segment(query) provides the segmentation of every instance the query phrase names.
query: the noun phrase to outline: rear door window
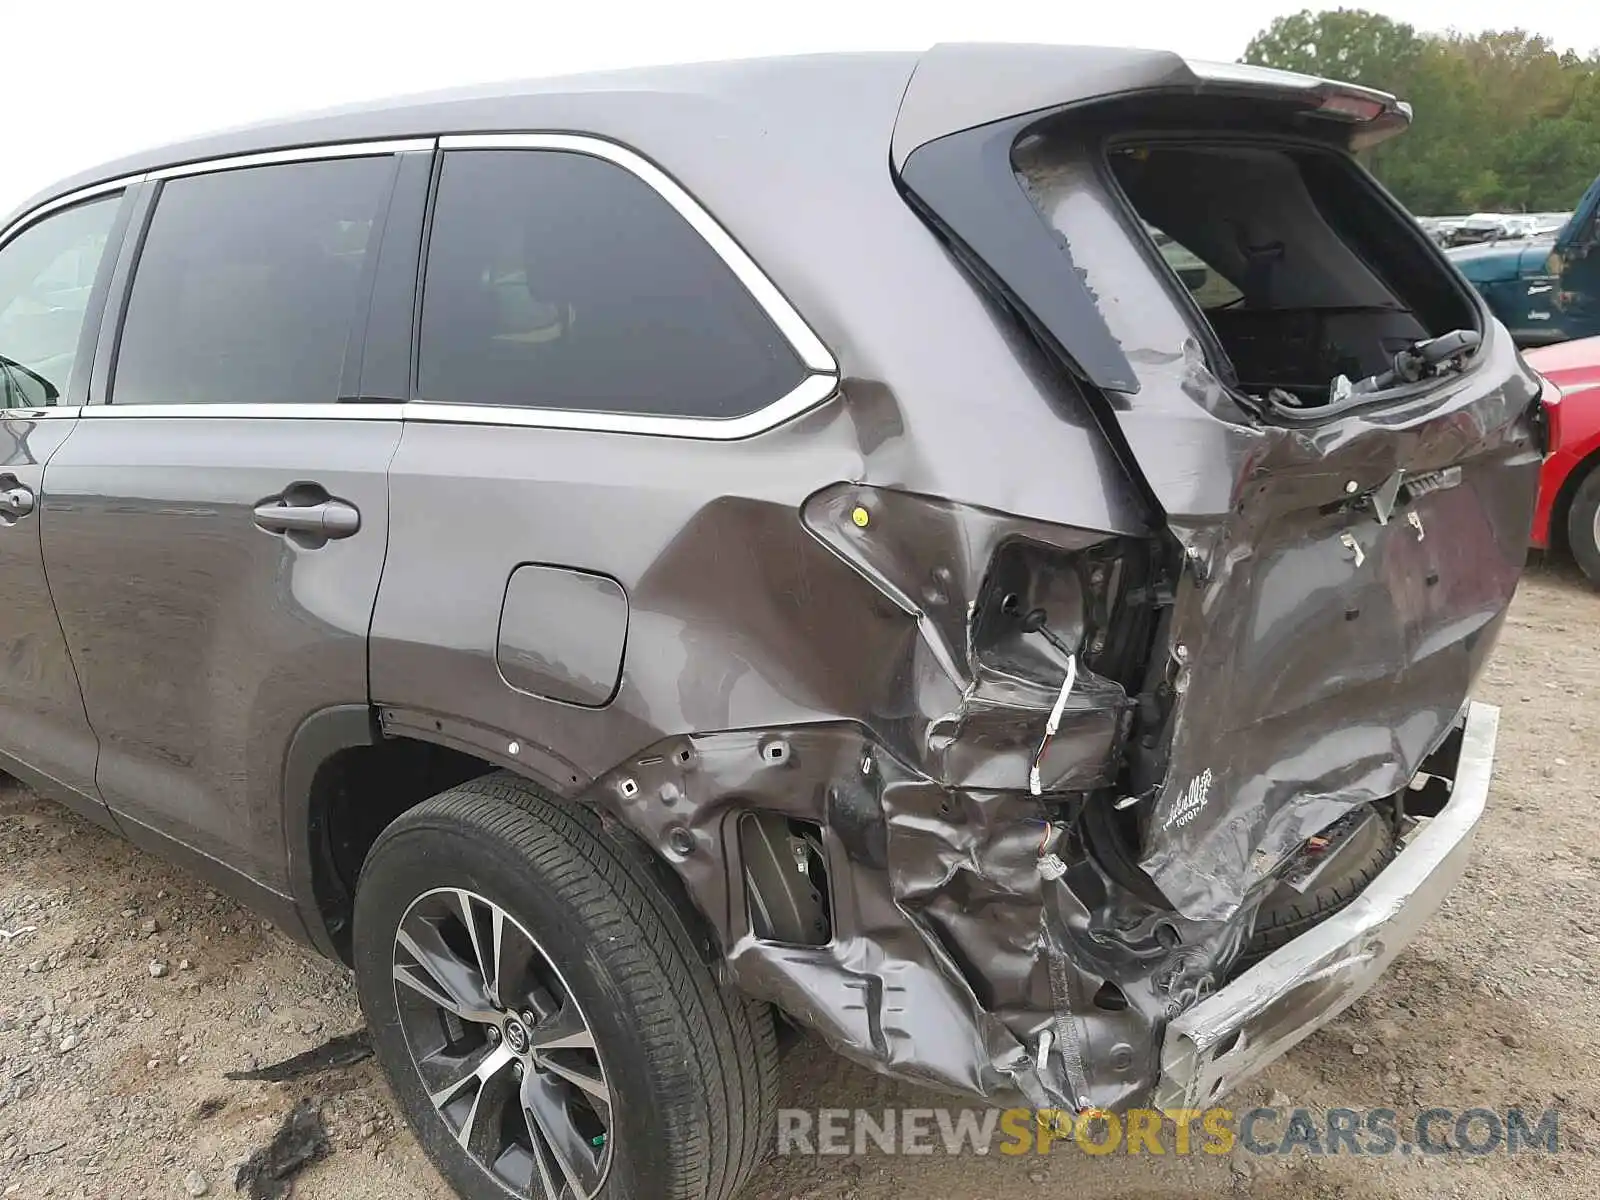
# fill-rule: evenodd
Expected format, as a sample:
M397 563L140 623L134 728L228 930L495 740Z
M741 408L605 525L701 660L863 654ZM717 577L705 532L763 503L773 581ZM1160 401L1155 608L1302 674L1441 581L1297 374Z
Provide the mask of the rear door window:
M769 406L792 391L808 373L793 349L729 267L683 216L646 182L618 164L585 154L558 150L450 150L443 165L429 241L418 349L418 395L421 401L711 419L740 417Z
M370 280L366 264L377 239L376 224L395 174L392 157L334 159L238 169L171 180L163 184L137 264L120 340L111 395L113 404L264 403L324 403L338 400L346 355Z
M87 202L43 218L0 247L0 398L5 408L36 408L68 403L86 311L121 201L120 195Z

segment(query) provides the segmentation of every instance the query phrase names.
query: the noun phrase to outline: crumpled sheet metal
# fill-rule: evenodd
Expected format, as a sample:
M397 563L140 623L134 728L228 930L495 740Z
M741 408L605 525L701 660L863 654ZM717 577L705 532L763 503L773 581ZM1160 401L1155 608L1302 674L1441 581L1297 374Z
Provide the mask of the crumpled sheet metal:
M1530 399L1517 376L1475 406L1403 428L1352 436L1336 422L1314 434L1279 429L1258 440L1229 520L1173 522L1191 554L1173 614L1171 642L1187 650L1165 781L1152 809L1141 863L1179 910L1196 919L1223 919L1304 840L1348 811L1401 791L1449 730L1494 646L1524 564L1539 457L1526 416ZM1408 479L1446 472L1444 485L1410 497L1384 524L1366 508L1339 510L1353 481L1358 499L1402 469Z
M1180 544L1199 550L1180 579L1164 648L1195 647L1168 675L1178 703L1170 773L1147 816L1143 863L1172 904L1151 903L1117 884L1083 842L1078 813L1112 799L1105 789L1122 752L1128 696L1119 684L1081 669L1039 797L1028 794L1025 774L1059 687L987 672L967 634L987 566L1008 538L1034 539L1081 556L1109 539L847 483L822 491L805 507L806 528L882 594L878 634L898 664L874 711L801 725L668 737L597 778L588 795L645 838L677 871L716 934L731 981L750 996L770 1001L855 1061L894 1076L1003 1103L1116 1109L1147 1101L1159 1080L1162 1030L1223 983L1283 857L1348 809L1398 792L1448 729L1492 642L1521 562L1510 549L1524 490L1478 479L1472 472L1519 466L1526 451L1507 416L1503 455L1466 467L1459 485L1420 495L1412 507L1442 532L1434 545L1401 521L1372 529L1373 570L1330 578L1327 541L1351 523L1342 511L1308 524L1291 478L1281 501L1244 505L1211 541L1199 521L1174 522ZM834 934L824 946L781 945L755 936L739 857L738 814L775 812L822 827ZM1328 592L1348 595L1387 638L1328 628ZM1066 871L1056 880L1039 871L1049 821L1067 830L1053 847ZM1509 548L1471 572L1460 546ZM1306 470L1309 489L1328 484L1293 454L1282 467ZM1195 762L1211 773L1203 796L1193 786ZM1055 1047L1041 1064L1036 1053L1046 1030ZM1330 675L1325 664L1342 649L1344 668Z
M935 498L851 484L837 484L810 497L802 511L807 529L894 602L917 632L917 653L927 655L942 678L918 686L917 719L904 740L892 742L897 753L948 788L1024 788L1065 672L1065 660L1050 664L1047 680L999 673L979 662L971 644L972 612L997 549L1009 542L1026 542L1066 552L1082 552L1115 542L1109 535L1031 520ZM1131 705L1123 687L1081 667L1059 729L1040 764L1043 790L1072 790L1106 785L1123 733L1123 717Z
M893 837L879 798L886 779L903 778L903 768L852 725L810 725L787 730L724 733L666 740L598 782L592 795L638 833L681 875L697 908L713 922L732 981L747 994L771 1001L858 1062L933 1086L986 1096L1005 1094L1025 1052L1000 1019L987 1013L943 947L898 906L890 866ZM790 946L764 942L752 933L745 877L727 868L738 861L738 818L753 809L821 824L830 868L833 938L828 946ZM781 762L764 752L776 741L784 747Z
M905 1079L1006 1104L1124 1107L1147 1095L1156 1082L1159 1027L1174 1013L1213 986L1248 928L1249 913L1208 927L1150 908L1109 883L1083 856L1062 845L1074 872L1064 881L1048 881L1037 871L1048 808L1026 792L948 789L899 761L855 723L668 738L598 781L589 796L642 836L677 871L715 930L731 981L744 993L773 1003L859 1064ZM833 938L825 946L792 946L763 941L752 932L746 880L727 867L738 860L738 817L746 811L772 812L822 825L829 868ZM1039 1072L1033 1057L1040 1032L1070 1019L1088 1076L1076 1086L1063 1077L1059 1055ZM1094 1003L1109 978L1120 1000L1113 1008ZM1061 981L1067 985L1071 1013L1061 1013Z
M973 612L997 549L1017 539L1082 556L1106 550L1111 538L901 493L841 483L817 494L804 508L805 527L882 595L876 634L896 665L874 711L801 725L667 737L597 778L588 795L642 836L677 871L714 931L732 983L751 996L770 1001L859 1063L906 1079L1003 1103L1116 1109L1143 1101L1158 1081L1160 1032L1173 1017L1219 986L1249 930L1264 884L1222 910L1195 916L1141 899L1111 879L1080 840L1075 818L1086 805L1106 805L1121 755L1131 700L1122 686L1080 666L1059 733L1042 761L1043 797L1028 793L1028 770L1061 687L1054 676L1027 678L986 667L972 644ZM751 811L777 813L821 827L830 887L832 938L825 946L785 946L755 936L740 858L739 815ZM1067 831L1052 844L1066 871L1058 880L1039 871L1051 821ZM1041 1063L1036 1052L1047 1030L1055 1048Z
M1117 425L1186 557L1165 652L1173 656L1167 680L1178 693L1159 777L1137 780L1134 792L1153 794L1139 862L1177 909L1194 920L1226 921L1301 842L1348 811L1400 791L1443 738L1488 657L1524 565L1541 457L1532 417L1540 388L1502 328L1488 327L1473 371L1424 399L1315 421L1263 420L1240 405L1211 371L1186 314L1125 231L1123 206L1096 167L1095 134L1058 130L1053 140L1022 149L1033 201L1067 246L1113 337L1139 376L1137 397L1108 396ZM1454 471L1444 486L1409 497L1381 524L1366 498L1402 472L1409 480Z
M1440 905L1466 869L1475 833L1487 803L1498 724L1498 709L1474 701L1461 716L1461 739L1450 738L1423 763L1427 774L1450 781L1449 792L1436 816L1410 838L1395 859L1349 906L1269 956L1168 1025L1163 1042L1163 1077L1155 1102L1164 1109L1195 1108L1235 1088L1345 1010L1370 987Z

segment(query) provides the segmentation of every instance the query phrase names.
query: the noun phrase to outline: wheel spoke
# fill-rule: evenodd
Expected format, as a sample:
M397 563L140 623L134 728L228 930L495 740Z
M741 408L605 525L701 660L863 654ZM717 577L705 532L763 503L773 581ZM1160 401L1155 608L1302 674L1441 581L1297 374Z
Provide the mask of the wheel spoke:
M501 970L506 921L504 912L496 905L481 900L466 891L457 891L456 896L462 919L472 944L477 972L483 984L485 994L492 1004L502 1004L501 988L504 977ZM486 937L480 922L480 914L486 911L490 927Z
M561 1183L552 1175L545 1137L532 1110L524 1102L522 1109L530 1140L531 1154L534 1166L534 1179L544 1200L560 1200Z
M451 1011L458 1016L462 1015L459 1003L438 986L433 976L419 967L408 964L396 963L393 970L396 981L405 985L438 1007Z
M596 1050L593 1036L573 1002L569 1000L554 1016L529 1032L529 1049L536 1053L560 1050Z
M531 1134L536 1134L534 1148L537 1156L543 1148L555 1162L558 1171L577 1200L585 1200L600 1182L599 1157L594 1148L577 1129L561 1089L554 1081L532 1071L523 1081L521 1099Z
M499 1048L497 1044L486 1040L461 1051L449 1042L432 1053L413 1056L425 1089L431 1094L465 1086L465 1082L473 1077L483 1062Z
M504 912L497 906L492 906L491 911L491 944L489 948L489 965L487 977L490 981L490 994L497 1003L505 1004L509 1002L502 998L502 988L510 979L505 971L506 919Z
M420 919L397 931L397 943L414 961L415 966L396 961L394 968L395 979L461 1019L486 1024L496 1021L496 1015L489 1003L480 974L454 954L439 934L437 927L427 920Z
M454 894L462 922L468 935L473 951L473 961L471 965L475 967L479 978L483 982L484 991L491 1003L496 1002L496 992L492 966L487 960L481 941L478 919L473 898L470 893L458 890Z
M604 1080L597 1072L593 1074L575 1069L545 1054L537 1054L534 1059L535 1065L538 1069L548 1071L566 1080L609 1109L610 1104L609 1091Z
M473 1087L470 1104L454 1132L459 1145L473 1153L482 1154L487 1148L487 1139L499 1135L492 1120L480 1121L480 1116L499 1106L494 1103L496 1089L494 1085L498 1078L509 1073L508 1069L516 1057L508 1047L500 1045L495 1047L469 1072L442 1088L430 1093L430 1101L442 1114L458 1100L467 1088ZM503 1101L510 1093L503 1091L499 1098Z

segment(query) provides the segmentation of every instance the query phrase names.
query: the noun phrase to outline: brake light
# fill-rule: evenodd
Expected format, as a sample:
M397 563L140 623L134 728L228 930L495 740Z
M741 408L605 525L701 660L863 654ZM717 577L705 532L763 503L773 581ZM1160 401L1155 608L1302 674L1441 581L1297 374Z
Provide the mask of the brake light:
M1371 121L1382 115L1385 110L1384 102L1348 93L1333 93L1323 98L1319 107L1324 112L1345 117L1357 121Z

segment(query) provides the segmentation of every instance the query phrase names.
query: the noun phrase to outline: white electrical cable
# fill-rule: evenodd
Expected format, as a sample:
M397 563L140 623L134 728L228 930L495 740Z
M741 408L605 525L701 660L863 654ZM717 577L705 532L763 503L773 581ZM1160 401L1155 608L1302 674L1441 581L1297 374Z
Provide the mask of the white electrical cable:
M1075 656L1069 656L1067 667L1067 674L1047 722L1046 729L1047 737L1053 737L1058 730L1064 711L1065 704L1074 685L1077 671Z
M1040 765L1049 742L1058 731L1064 712L1065 705L1075 683L1077 671L1075 656L1069 656L1066 675L1046 724L1045 733L1029 773L1030 793L1036 796L1042 793Z

